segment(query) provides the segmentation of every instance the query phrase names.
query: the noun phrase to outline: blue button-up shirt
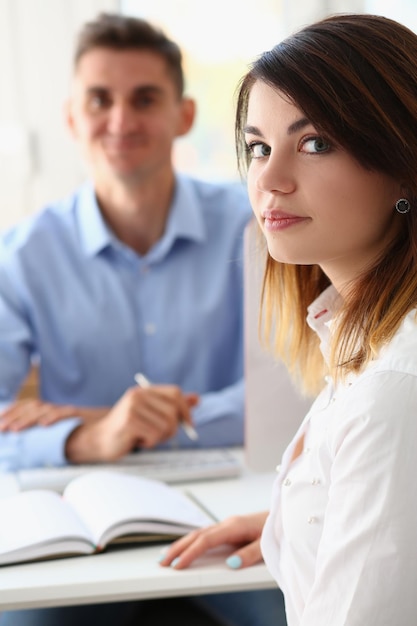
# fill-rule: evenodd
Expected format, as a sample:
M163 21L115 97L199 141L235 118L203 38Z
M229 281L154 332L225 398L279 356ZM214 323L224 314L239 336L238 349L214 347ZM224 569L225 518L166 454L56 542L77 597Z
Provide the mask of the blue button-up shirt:
M141 371L154 383L178 384L184 391L201 393L200 403L193 411L200 446L221 446L241 444L243 437L243 315L242 256L243 230L251 215L246 191L238 184L211 184L180 176L176 182L175 193L164 235L145 255L141 256L118 240L103 220L91 185L87 184L71 197L48 207L37 215L5 233L0 242L0 411L13 401L34 359L40 359L40 394L45 401L83 406L112 406L134 382L133 375ZM19 433L0 433L0 469L9 470L26 467L65 464L65 440L80 421L75 417L48 427L34 427ZM169 445L193 445L180 429Z

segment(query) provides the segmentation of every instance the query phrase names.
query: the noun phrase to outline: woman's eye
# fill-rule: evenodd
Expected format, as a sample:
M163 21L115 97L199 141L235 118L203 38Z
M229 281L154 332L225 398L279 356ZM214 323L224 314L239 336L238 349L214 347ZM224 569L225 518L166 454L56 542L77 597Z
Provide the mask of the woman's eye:
M313 154L328 152L331 147L329 143L322 137L318 136L311 137L305 138L302 142L301 147L301 151L306 153Z
M264 143L260 142L253 142L247 145L248 151L252 158L261 158L269 156L271 152L271 148Z

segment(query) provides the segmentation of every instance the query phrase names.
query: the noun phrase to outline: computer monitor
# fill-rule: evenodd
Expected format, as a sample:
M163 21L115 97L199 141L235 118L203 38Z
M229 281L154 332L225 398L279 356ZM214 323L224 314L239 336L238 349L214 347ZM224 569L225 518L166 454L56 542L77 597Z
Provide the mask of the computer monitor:
M289 375L283 362L276 359L261 344L258 331L259 307L263 273L267 251L266 246L258 232L258 227L254 219L246 228L244 240L244 256L245 352L245 454L247 466L254 471L264 472L273 471L279 463L283 452L293 436L311 404L312 399L304 397L296 388Z

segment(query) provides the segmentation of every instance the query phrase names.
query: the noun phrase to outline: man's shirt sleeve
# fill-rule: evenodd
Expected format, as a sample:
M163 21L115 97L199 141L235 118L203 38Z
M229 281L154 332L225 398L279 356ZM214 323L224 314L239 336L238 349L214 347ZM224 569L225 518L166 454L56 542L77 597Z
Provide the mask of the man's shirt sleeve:
M67 464L65 456L65 443L67 438L80 422L79 418L70 418L46 427L38 426L16 433L10 432L0 433L0 471L8 472L37 467L60 466Z

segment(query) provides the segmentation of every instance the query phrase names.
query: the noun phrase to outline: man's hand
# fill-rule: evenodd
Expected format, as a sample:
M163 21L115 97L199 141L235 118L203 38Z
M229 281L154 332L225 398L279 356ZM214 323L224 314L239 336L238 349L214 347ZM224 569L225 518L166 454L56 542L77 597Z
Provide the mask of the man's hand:
M111 461L116 460L127 454L137 447L151 448L173 436L176 432L181 422L192 424L191 408L198 403L198 396L194 394L183 394L179 387L171 385L153 385L146 389L135 387L129 389L106 415L102 419L94 421L86 421L73 431L66 442L66 455L69 461L79 463L97 461Z
M107 414L110 409L109 407L98 407L94 408L86 407L77 407L73 405L61 405L45 402L39 399L19 400L6 409L0 416L0 432L8 431L17 432L35 425L47 426L67 418L75 417L79 417L84 421L90 421L98 419Z

